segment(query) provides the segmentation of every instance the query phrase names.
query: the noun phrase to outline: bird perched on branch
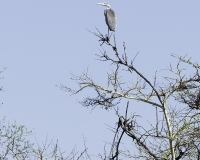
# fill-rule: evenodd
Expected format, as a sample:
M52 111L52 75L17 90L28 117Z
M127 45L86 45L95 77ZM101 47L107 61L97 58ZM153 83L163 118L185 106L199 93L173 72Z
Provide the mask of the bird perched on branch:
M109 36L109 30L112 31L116 32L115 31L116 25L116 18L115 13L111 8L111 7L108 3L104 2L102 3L96 3L99 5L106 6L108 7L104 10L105 20L108 27L108 38Z

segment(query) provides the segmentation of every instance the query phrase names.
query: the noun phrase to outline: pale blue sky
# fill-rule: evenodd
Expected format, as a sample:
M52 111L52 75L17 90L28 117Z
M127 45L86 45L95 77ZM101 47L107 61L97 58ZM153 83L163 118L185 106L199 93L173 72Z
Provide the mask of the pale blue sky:
M92 77L100 83L106 82L106 71L110 71L109 66L95 60L95 54L99 53L99 46L98 39L87 31L86 28L95 31L95 26L106 35L107 27L105 23L103 13L104 7L96 5L99 1L89 0L85 1L65 0L41 0L23 1L1 0L0 5L0 69L7 68L1 75L5 78L0 82L4 89L1 93L0 101L4 103L0 108L0 113L1 117L5 116L7 120L13 121L16 120L18 124L23 124L30 129L34 128L35 137L39 140L44 140L46 135L50 138L54 137L59 140L62 150L69 152L76 144L80 150L83 146L83 134L87 139L87 143L90 153L97 154L103 150L104 141L111 141L111 133L105 124L113 125L117 119L113 111L109 112L105 110L97 109L92 112L78 104L76 100L81 100L83 96L89 95L89 91L83 93L77 96L69 96L69 94L62 91L56 86L62 84L73 87L77 87L75 83L70 80L70 71L79 75L82 71L88 67ZM169 55L174 53L182 56L188 54L193 60L198 62L200 58L200 0L195 0L191 1L185 0L168 1L152 0L137 0L118 1L110 0L111 7L115 10L117 17L117 21L116 38L119 51L123 51L122 44L126 41L127 53L129 58L133 58L138 51L139 53L136 64L139 69L146 75L151 78L156 70L164 69L170 63L175 64L176 60ZM152 111L149 107L148 114Z

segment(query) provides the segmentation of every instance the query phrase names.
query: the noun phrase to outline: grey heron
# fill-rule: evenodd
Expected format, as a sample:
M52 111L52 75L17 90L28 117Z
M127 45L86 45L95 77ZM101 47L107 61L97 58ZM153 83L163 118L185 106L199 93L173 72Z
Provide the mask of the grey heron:
M99 5L106 6L108 7L104 10L105 20L108 27L108 38L109 36L109 30L112 31L116 32L115 31L116 25L116 18L115 13L111 8L111 7L108 3L104 2L102 3L96 3Z

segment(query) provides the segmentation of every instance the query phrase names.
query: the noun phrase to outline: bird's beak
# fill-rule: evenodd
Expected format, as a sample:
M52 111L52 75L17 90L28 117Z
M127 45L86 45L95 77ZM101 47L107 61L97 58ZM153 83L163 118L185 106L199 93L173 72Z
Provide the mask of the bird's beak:
M102 3L97 3L97 5L102 5Z

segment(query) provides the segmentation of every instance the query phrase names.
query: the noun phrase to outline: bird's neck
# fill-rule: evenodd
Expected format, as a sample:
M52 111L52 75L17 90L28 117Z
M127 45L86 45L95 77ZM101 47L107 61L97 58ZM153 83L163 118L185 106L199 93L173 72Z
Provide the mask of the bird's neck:
M107 9L111 9L111 6L107 6L106 10Z

